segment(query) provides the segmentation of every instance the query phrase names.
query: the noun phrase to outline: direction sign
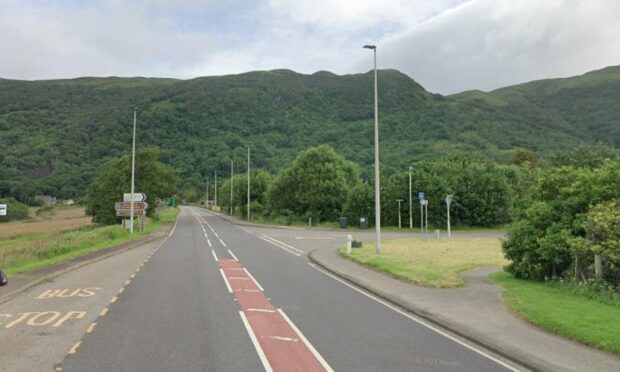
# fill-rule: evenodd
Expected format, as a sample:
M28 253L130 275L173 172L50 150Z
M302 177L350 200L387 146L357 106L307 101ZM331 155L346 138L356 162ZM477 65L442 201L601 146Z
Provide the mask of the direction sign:
M425 193L423 192L419 192L418 195L418 199L420 200L424 200L425 198Z
M0 216L6 216L7 214L7 205L5 204L0 204Z
M117 209L116 212L116 216L119 217L129 217L131 216L130 209ZM134 217L141 216L146 216L146 209L143 209L139 210L134 210Z
M134 193L133 196L133 201L136 202L141 202L146 201L147 198L145 193ZM123 201L126 202L131 202L132 200L132 194L130 193L124 193L123 197Z
M115 204L115 208L116 210L123 209L131 209L131 202L116 202ZM134 210L148 209L148 203L144 202L134 202Z

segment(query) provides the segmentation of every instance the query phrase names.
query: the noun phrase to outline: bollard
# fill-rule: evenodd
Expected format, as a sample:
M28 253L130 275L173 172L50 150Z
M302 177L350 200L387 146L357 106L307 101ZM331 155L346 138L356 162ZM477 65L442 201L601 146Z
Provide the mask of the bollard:
M351 254L352 244L352 235L347 235L347 254Z
M440 230L435 230L436 239L440 239Z

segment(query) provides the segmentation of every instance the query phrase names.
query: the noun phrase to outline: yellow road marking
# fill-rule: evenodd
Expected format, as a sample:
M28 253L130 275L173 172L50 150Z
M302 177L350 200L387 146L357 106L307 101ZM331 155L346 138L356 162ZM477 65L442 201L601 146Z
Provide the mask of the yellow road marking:
M81 344L81 341L78 341L77 343L73 345L73 347L69 350L69 354L74 354L77 350Z
M94 322L89 326L89 327L86 332L89 333L91 333L96 325L98 323Z
M100 312L100 316L105 316L107 313L108 312L108 308L107 307L101 310L103 311Z
M110 303L115 303L117 301L118 297L116 296L114 296L110 301Z

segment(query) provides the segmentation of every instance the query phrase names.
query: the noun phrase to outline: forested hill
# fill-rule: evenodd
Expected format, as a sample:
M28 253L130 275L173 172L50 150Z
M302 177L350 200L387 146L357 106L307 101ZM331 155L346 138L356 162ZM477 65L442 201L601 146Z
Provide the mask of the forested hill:
M228 174L231 155L241 169L245 166L245 147L252 147L254 165L275 171L288 164L300 150L321 143L331 144L342 154L366 168L373 160L373 136L372 73L337 76L325 71L306 76L285 69L217 77L206 77L187 80L145 78L83 78L67 80L35 81L0 80L0 191L2 195L40 191L64 198L81 196L106 159L130 152L133 107L138 106L138 146L155 145L162 149L163 161L181 170L183 185L202 185L207 174L217 170L222 174ZM387 172L405 168L414 160L435 158L449 154L475 154L508 162L513 151L525 148L543 154L584 143L601 142L618 147L620 143L620 68L614 67L572 78L538 81L485 93L466 92L448 97L430 93L406 75L394 70L379 71L380 113L383 169Z

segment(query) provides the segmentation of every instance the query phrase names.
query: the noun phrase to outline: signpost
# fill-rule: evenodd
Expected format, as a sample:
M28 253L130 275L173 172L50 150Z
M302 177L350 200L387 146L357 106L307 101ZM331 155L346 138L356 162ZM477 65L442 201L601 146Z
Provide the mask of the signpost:
M401 202L404 200L402 199L397 199L398 207L398 223L399 229L402 228L401 219Z
M131 207L131 202L116 202L115 205L115 209L119 210L120 209L130 209ZM135 210L148 209L148 203L144 202L134 202L134 208Z
M133 196L133 201L136 202L142 202L146 201L147 198L145 193L134 193ZM130 193L124 193L123 196L123 201L126 202L131 202L132 200L132 194Z
M425 193L423 192L419 192L418 194L418 198L420 202L420 219L421 233L424 233L424 213L425 197Z
M7 205L5 204L0 204L0 216L6 216L7 214Z
M451 195L447 195L445 198L445 200L447 208L447 228L448 236L450 239L451 235L451 231L450 214L450 205L453 198L453 196Z

